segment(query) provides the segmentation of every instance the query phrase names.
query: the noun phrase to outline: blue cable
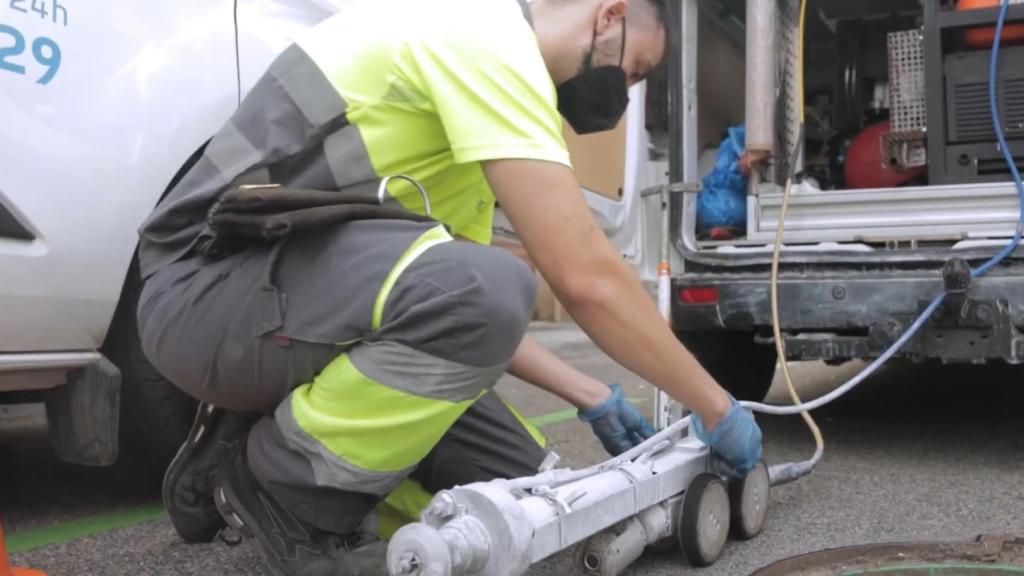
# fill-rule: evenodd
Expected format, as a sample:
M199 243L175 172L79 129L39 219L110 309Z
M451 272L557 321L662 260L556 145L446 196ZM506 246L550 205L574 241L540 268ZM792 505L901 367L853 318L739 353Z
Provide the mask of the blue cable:
M1001 263L1015 251L1021 241L1024 230L1024 184L1006 139L997 104L997 79L998 61L1001 39L1009 6L1009 0L1002 0L994 38L990 65L989 88L990 109L996 136L1001 150L1008 165L1017 187L1020 200L1020 215L1013 239L1004 250L991 260L972 272L972 277L977 278L983 276Z

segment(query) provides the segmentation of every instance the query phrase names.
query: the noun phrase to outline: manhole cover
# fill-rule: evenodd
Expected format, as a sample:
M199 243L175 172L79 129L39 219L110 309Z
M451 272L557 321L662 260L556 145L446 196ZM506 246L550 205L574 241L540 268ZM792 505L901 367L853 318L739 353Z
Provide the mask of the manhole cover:
M981 536L975 542L953 543L906 543L859 546L822 551L788 559L755 572L751 576L1003 576L1011 575L1024 576L1024 539L1002 536Z

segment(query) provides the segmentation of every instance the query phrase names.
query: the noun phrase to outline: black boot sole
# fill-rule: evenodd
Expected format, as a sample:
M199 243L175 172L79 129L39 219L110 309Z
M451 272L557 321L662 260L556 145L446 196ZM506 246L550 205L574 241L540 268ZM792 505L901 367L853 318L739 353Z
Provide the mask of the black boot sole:
M214 490L214 501L217 509L228 526L249 539L255 541L266 566L277 576L288 576L280 560L266 550L267 535L259 528L259 524L241 503L229 484L221 481Z
M186 441L182 445L166 470L162 485L162 498L173 526L181 538L190 543L210 543L226 525L211 502L209 510L197 506L193 511L194 518L182 518L174 512L180 510L173 499L175 485L179 482L196 452L211 433L222 413L210 404L202 403L191 427ZM196 517L202 517L198 522L194 521Z
M249 466L246 450L248 445L244 441L239 450L226 465L214 490L214 503L228 527L240 534L257 547L268 569L276 576L386 576L386 543L379 541L364 543L355 548L344 542L345 538L324 533L294 516L260 485Z

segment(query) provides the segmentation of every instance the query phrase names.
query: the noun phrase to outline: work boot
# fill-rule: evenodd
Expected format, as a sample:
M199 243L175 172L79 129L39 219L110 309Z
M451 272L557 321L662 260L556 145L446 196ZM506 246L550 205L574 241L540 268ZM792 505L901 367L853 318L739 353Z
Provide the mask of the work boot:
M170 464L165 474L162 487L162 497L169 516L175 529L184 540L191 543L210 542L225 526L225 522L217 510L213 496L216 478L219 469L237 449L258 417L254 414L227 411L202 402L187 438Z
M364 544L359 536L346 536L327 533L296 517L277 501L257 480L249 467L244 443L224 468L215 491L215 502L228 525L255 541L272 571L279 576L387 576L386 559L386 542L378 540Z

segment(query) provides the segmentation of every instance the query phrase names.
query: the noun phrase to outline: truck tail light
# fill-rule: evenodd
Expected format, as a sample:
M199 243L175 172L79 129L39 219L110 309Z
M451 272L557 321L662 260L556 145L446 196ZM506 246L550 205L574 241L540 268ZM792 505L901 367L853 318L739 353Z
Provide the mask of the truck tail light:
M716 304L719 300L719 296L718 289L713 287L689 287L687 288L681 288L679 292L679 298L681 303L686 304Z

